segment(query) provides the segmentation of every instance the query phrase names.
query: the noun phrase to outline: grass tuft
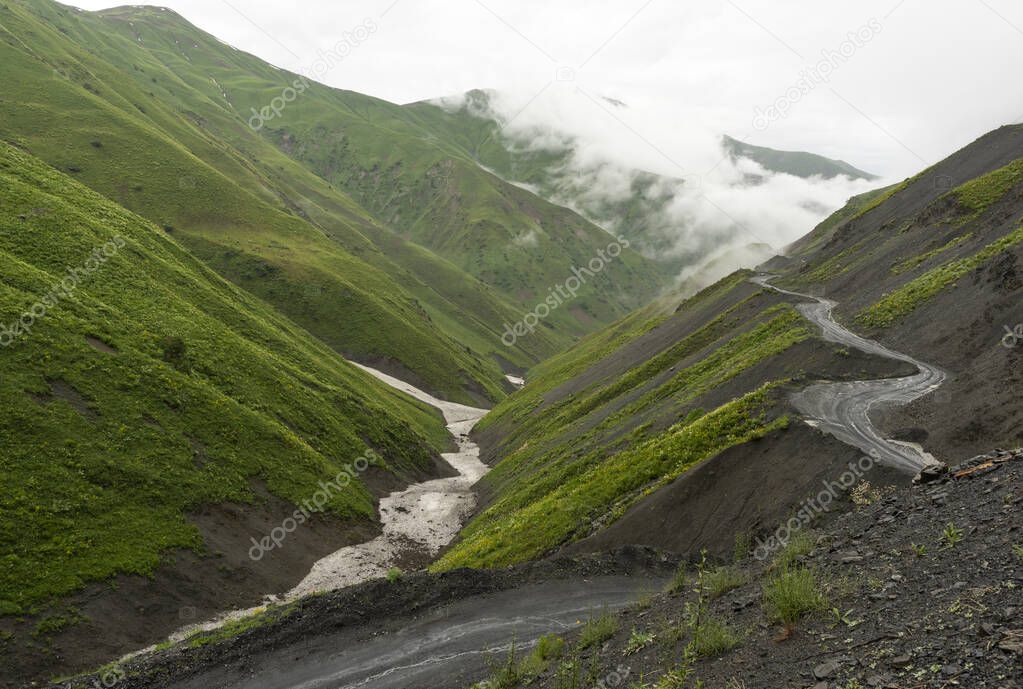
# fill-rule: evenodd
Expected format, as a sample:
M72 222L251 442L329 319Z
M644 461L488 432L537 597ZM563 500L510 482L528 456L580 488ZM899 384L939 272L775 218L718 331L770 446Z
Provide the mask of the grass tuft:
M606 610L599 617L589 619L580 633L578 644L578 649L585 649L598 644L602 643L611 637L617 631L618 625L618 619Z
M721 566L704 574L701 581L705 595L714 600L727 592L746 584L749 579L747 575L736 567Z
M697 656L708 658L720 655L730 650L739 644L741 640L741 635L721 619L711 616L705 616L692 630L692 647Z
M800 568L786 568L769 578L764 585L764 598L766 611L770 619L781 622L790 627L806 614L823 610L827 608L827 599L820 589L815 575L810 569Z
M805 556L812 552L816 543L816 537L812 532L806 531L800 531L791 535L789 539L775 557L771 566L775 569L788 569L800 558Z

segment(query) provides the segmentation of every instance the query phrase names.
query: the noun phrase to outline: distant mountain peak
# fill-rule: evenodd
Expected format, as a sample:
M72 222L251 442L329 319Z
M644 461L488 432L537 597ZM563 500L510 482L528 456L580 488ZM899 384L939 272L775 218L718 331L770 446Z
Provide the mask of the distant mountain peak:
M861 170L842 160L831 159L820 155L803 151L787 151L758 146L743 142L724 134L721 139L722 150L734 159L743 158L756 162L768 171L788 174L803 178L818 176L829 179L842 175L850 178L871 181L879 179L877 175Z

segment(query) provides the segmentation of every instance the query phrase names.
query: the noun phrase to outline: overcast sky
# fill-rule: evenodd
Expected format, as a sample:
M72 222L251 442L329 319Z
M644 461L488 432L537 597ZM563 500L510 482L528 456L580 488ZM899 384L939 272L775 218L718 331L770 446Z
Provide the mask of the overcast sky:
M379 28L322 80L332 85L403 103L486 86L514 93L522 104L549 85L541 101L567 92L611 96L628 104L631 130L612 133L638 146L662 148L672 158L672 128L713 128L761 145L818 151L894 179L909 175L1000 124L1023 119L1023 5L1016 0L862 0L846 4L787 0L738 0L715 3L672 0L367 0L279 2L260 0L165 0L164 4L225 41L285 68L307 73L316 56L369 17ZM90 10L113 5L110 0L78 0L75 4ZM826 80L813 77L795 98L801 76L828 73ZM780 98L786 114L767 111Z

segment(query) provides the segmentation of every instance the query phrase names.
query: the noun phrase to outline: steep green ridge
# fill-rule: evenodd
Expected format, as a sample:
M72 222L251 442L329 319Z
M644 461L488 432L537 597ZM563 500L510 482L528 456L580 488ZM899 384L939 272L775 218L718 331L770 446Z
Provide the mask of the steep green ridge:
M490 286L516 306L532 307L553 285L566 279L574 265L586 263L611 241L607 234L575 214L495 178L436 134L417 125L400 106L360 94L328 88L311 81L303 82L303 91L278 114L264 122L257 137L245 123L299 79L202 33L173 13L152 8L128 7L105 11L87 18L120 38L121 51L104 55L145 88L152 74L133 71L132 65L144 59L205 98L187 97L171 84L163 96L204 117L203 127L232 141L244 134L246 147L255 146L249 139L260 138L259 160L266 154L265 144L272 144L280 158L315 174L332 189L342 189L386 228L429 249ZM592 330L591 318L606 323L643 304L661 285L649 262L628 250L600 278L602 284L585 286L572 305L547 319L557 341ZM372 239L381 231L359 228Z
M267 135L294 149L297 156L322 177L349 191L358 201L403 236L438 253L527 310L546 298L548 289L567 281L575 267L583 268L616 239L572 211L550 203L481 169L478 164L408 120L404 111L388 103L355 94L325 91L323 104L314 100L319 92L315 87L279 120L267 127ZM626 247L601 273L583 286L567 308L555 311L543 323L552 336L582 334L591 330L590 323L608 323L650 300L664 283L654 264Z
M436 567L501 565L533 557L608 526L635 502L703 460L784 425L759 383L745 383L748 373L810 337L808 328L796 311L748 282L750 272L741 270L682 303L672 313L641 311L530 371L525 388L500 403L478 426L484 445L496 444L497 466L482 480L491 503L463 531L462 538Z
M0 136L14 141L128 208L160 224L229 279L261 296L343 354L389 367L443 397L475 403L504 396L498 361L526 368L601 322L617 317L653 293L642 260L628 252L584 290L573 304L552 315L536 333L508 347L500 343L505 324L514 323L532 303L532 295L566 279L573 265L589 258L610 239L602 232L518 189L510 193L518 223L538 203L550 234L570 247L571 255L553 255L543 270L524 271L514 294L476 279L461 266L402 238L343 191L295 159L301 147L288 144L282 131L266 127L259 135L245 124L247 108L260 108L280 93L286 74L199 31L172 12L138 7L91 13L73 11L46 0L16 0L0 9L0 53L9 84L0 103ZM402 113L396 106L312 84L300 101L289 106L287 115L334 122L339 132L351 129L341 119L381 123L372 133L373 155L390 156L391 142L425 136L420 130L393 133L375 113L356 113L347 101ZM493 204L490 181L478 192L467 188L461 196L482 209ZM529 265L534 257L519 251L513 259ZM566 228L586 234L588 243L575 239ZM475 170L473 180L493 180L487 173ZM460 230L472 234L479 228L468 223ZM479 270L479 275L493 277L502 271ZM518 275L518 266L509 264L505 273Z
M765 170L793 175L804 178L818 176L829 179L842 175L855 179L876 180L877 176L863 171L844 161L832 159L812 153L800 151L786 151L748 144L726 135L721 138L724 151L734 157L744 157L760 164Z
M5 328L1 343L0 437L5 438L0 464L0 614L15 614L116 573L151 574L169 548L200 548L203 543L185 513L206 503L252 502L255 482L282 498L299 504L369 447L381 455L388 471L400 475L432 467L432 457L449 442L441 419L434 410L393 392L261 302L217 276L161 230L15 148L0 143L0 310ZM341 517L362 521L374 519L373 497L357 479L346 490L333 493L326 510ZM52 290L74 270L85 270L95 249L107 246L109 257L62 296ZM36 318L26 318L27 333L11 327L20 314L34 310Z
M604 526L641 496L671 481L699 462L729 447L758 438L787 424L787 419L767 420L769 386L765 386L696 419L680 422L661 435L612 456L553 486L549 492L533 499L516 511L505 514L486 512L462 532L463 540L434 565L434 570L441 570L461 566L500 566L539 556L570 539L577 533L587 534L592 521L599 518Z

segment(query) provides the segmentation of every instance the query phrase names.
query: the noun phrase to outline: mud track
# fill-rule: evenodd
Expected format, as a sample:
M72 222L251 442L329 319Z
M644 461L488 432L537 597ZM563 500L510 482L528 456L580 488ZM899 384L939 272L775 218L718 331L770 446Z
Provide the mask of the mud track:
M917 472L926 465L938 463L933 457L917 446L884 438L869 417L871 410L882 405L904 405L933 391L946 379L946 373L937 367L890 349L877 342L857 335L835 321L832 314L836 301L786 290L770 284L771 274L750 278L753 283L780 293L812 300L812 303L800 303L796 307L803 316L820 327L825 340L849 346L865 352L909 363L917 367L918 373L910 376L876 380L819 383L809 386L792 396L791 401L798 411L815 426L844 442L858 448L879 462L907 472Z

